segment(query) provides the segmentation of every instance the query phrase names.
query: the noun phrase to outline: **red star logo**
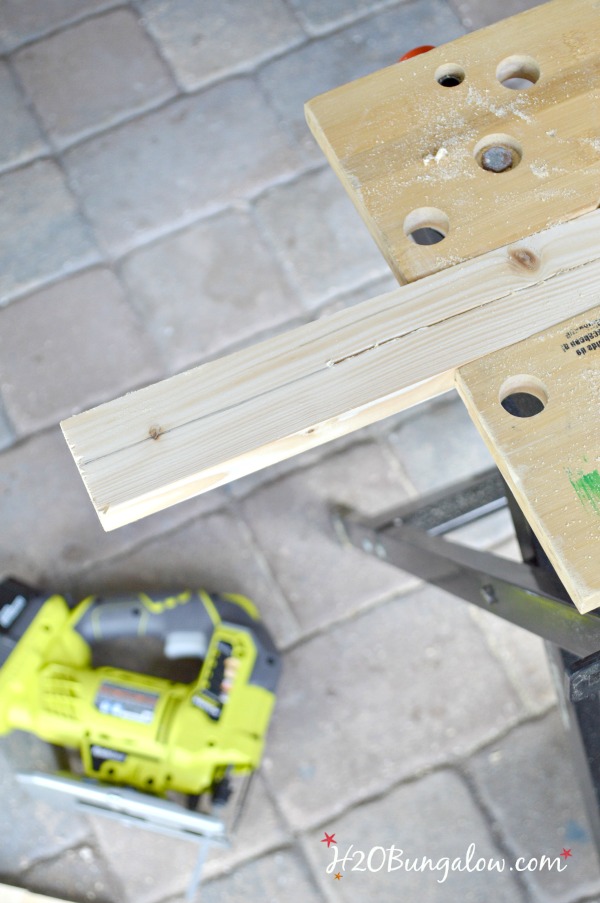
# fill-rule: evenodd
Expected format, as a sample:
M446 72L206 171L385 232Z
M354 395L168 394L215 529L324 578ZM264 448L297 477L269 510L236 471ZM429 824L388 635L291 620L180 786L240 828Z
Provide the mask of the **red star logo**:
M320 842L324 842L327 843L327 848L329 848L332 843L337 844L336 840L334 839L335 837L335 833L328 835L327 832L324 832L325 836L324 837Z
M334 877L336 881L337 880L341 880L342 876L341 873L336 873Z
M571 849L566 849L564 847L560 856L566 859L572 856L572 854Z

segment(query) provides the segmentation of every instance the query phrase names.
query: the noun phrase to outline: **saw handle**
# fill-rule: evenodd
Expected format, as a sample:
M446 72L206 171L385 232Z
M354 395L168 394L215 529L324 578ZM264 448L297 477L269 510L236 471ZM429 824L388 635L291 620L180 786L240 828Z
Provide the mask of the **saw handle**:
M234 628L250 633L257 653L248 682L274 692L278 681L281 668L281 658L268 632L253 610L252 603L244 597L186 591L177 595L169 594L158 595L145 593L115 596L108 598L92 597L82 601L72 613L72 627L91 648L100 641L131 637L153 636L163 640L165 656L171 659L190 657L205 658L215 632L221 627Z
M130 637L152 636L163 640L166 645L177 641L177 636L186 635L200 656L205 653L215 626L201 593L188 592L178 594L153 594L145 593L112 596L108 598L94 597L83 602L74 611L73 628L90 647L101 641Z

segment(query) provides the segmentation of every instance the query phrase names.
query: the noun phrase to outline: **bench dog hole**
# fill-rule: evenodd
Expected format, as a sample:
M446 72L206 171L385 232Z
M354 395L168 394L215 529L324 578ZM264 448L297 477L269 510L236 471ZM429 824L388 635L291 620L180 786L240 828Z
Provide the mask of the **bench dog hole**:
M448 216L442 210L432 207L423 207L411 211L404 220L404 231L408 238L418 245L429 245L436 244L444 240L450 228Z
M508 378L500 388L499 401L505 411L512 416L522 418L528 418L536 416L544 410L548 403L548 393L546 387L537 377L529 375L520 375Z

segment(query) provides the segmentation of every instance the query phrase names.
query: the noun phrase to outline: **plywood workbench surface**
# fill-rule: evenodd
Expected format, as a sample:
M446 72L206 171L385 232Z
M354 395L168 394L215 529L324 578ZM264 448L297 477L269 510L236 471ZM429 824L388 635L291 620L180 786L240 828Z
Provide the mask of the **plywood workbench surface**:
M565 321L528 339L468 364L456 373L457 388L504 476L509 483L534 533L543 540L544 547L556 571L579 609L585 612L600 606L600 306L584 314Z
M600 199L600 7L595 0L556 0L316 97L306 105L307 123L400 282L407 282L520 239L598 206ZM489 145L505 145L513 153L512 168L499 173L481 168L481 153ZM434 246L418 246L409 236L418 227L434 228L446 237Z

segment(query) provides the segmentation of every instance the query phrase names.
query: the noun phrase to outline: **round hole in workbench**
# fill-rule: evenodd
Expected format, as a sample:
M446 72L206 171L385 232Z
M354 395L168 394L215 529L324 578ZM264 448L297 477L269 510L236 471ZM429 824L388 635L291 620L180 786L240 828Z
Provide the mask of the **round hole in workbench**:
M496 76L499 82L505 87L514 90L526 90L530 88L537 82L540 77L540 68L538 64L532 57L525 55L513 55L506 58L499 63L496 72Z
M437 230L429 227L425 227L423 228L415 229L410 235L411 240L420 245L430 245L437 244L445 238L444 234Z
M544 385L538 378L528 375L521 375L507 379L503 384L499 393L499 401L506 412L514 417L529 418L537 415L544 410L548 402L548 394Z
M465 71L459 66L455 64L445 64L437 68L435 75L435 80L443 87L455 87L461 84L465 78Z
M446 236L450 227L449 220L446 214L440 209L431 207L423 207L411 211L404 220L404 231L408 238L418 245L430 245L440 243Z
M510 414L515 417L526 418L534 416L542 412L545 406L539 398L527 392L515 392L507 396L501 403L503 408Z

